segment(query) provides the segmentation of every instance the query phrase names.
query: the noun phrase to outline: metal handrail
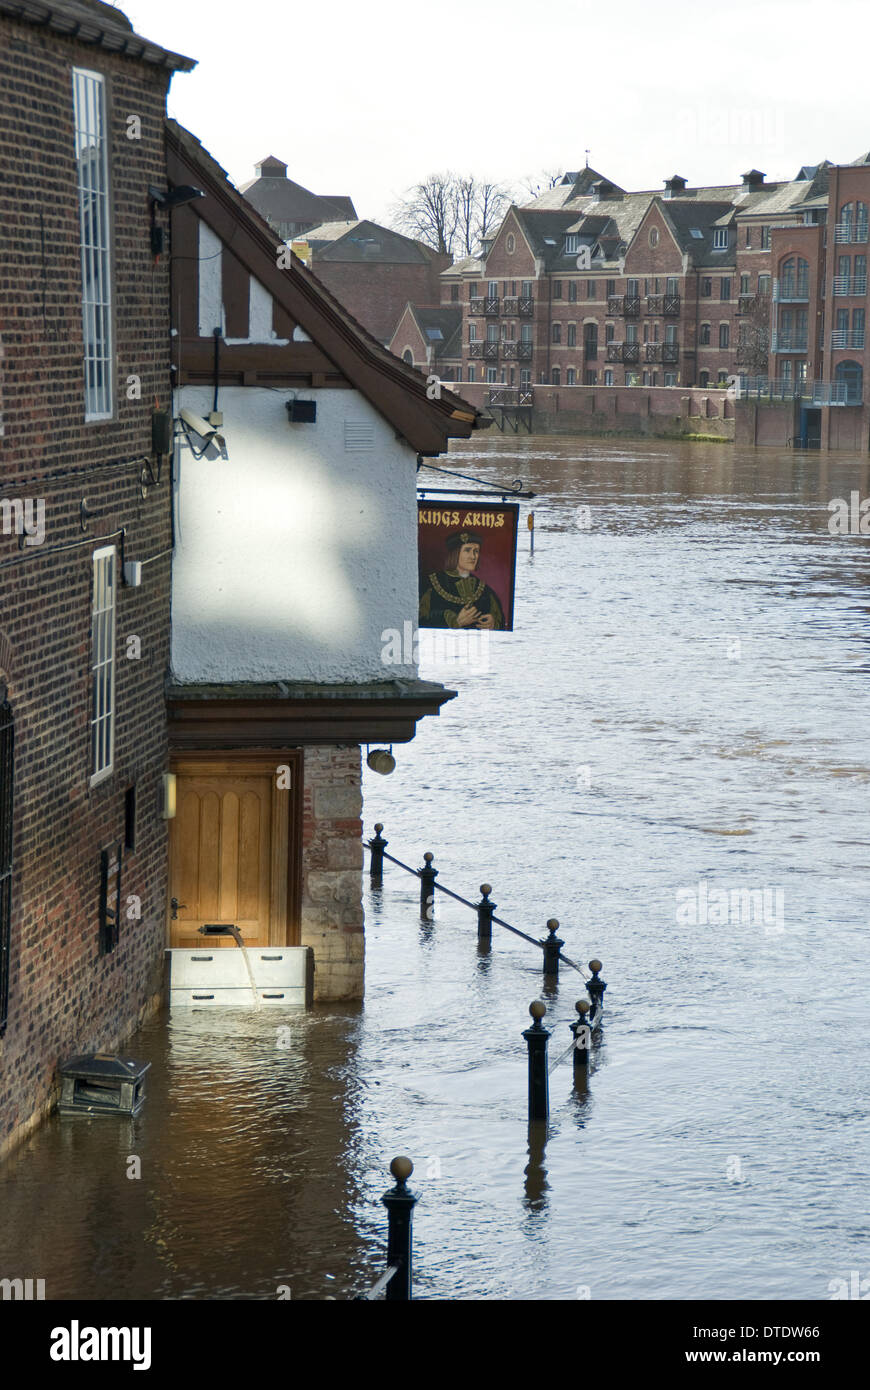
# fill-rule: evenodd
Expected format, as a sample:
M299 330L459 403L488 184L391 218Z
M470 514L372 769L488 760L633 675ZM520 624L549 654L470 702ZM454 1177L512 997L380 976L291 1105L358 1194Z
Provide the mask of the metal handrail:
M374 1300L398 1271L400 1266L394 1265L388 1267L384 1273L369 1290L357 1296L359 1300Z
M492 915L491 920L511 932L543 950L546 943L538 940L496 916ZM476 911L478 906L437 882L433 882L432 887ZM421 871L417 870L394 857L385 850L381 850L382 857L395 864L416 877L421 878ZM585 978L590 978L582 968L560 951L559 956L560 961L573 968Z

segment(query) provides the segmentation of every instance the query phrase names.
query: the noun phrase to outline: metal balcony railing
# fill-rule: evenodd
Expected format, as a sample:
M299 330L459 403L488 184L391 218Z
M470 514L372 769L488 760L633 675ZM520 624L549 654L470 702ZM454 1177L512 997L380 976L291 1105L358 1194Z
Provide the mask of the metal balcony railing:
M498 341L492 340L487 340L484 344L484 359L488 361L497 361L499 353L499 345Z
M612 316L638 317L640 312L640 296L636 295L608 296L607 307L607 315Z
M519 341L517 344L517 356L518 360L531 360L533 352L533 343L530 341Z
M676 363L679 359L679 344L675 342L666 342L661 345L662 349L662 363Z
M846 221L835 224L834 233L835 242L842 243L866 243L868 239L868 221Z
M835 350L850 349L863 349L865 345L865 330L832 330L831 335L831 349Z
M473 340L468 343L468 354L470 359L478 359L483 357L483 349L484 345L482 341Z
M625 364L637 364L640 360L640 343L626 343L607 343L606 361L611 362L621 362Z
M469 304L469 311L471 315L483 315L484 311L484 297L471 297Z
M505 360L516 360L518 355L517 351L518 343L514 340L502 340L502 355Z
M814 405L835 406L858 405L862 403L863 391L861 381L812 381L788 378L754 378L743 375L737 378L737 398L764 400L798 400L810 402Z
M659 343L649 343L645 345L644 355L646 363L658 363L662 361L662 350L663 344Z
M646 298L646 310L648 315L653 316L659 316L663 314L664 310L664 295L659 294L655 295L648 295Z
M806 352L808 344L807 334L773 333L771 337L771 351L775 353L782 352Z
M757 296L751 295L741 295L738 299L737 312L738 316L744 316L750 314L757 302Z
M520 296L518 303L519 316L532 316L534 311L534 299L530 296Z
M492 388L488 393L487 404L518 408L531 408L533 404L533 387L523 387L517 388L502 386Z
M486 296L484 306L484 312L486 316L499 315L499 297Z
M666 295L664 297L664 306L663 311L665 316L679 316L681 309L681 299L680 295Z
M809 284L808 277L801 276L799 277L786 277L781 280L774 280L774 299L779 302L794 302L805 301L809 299Z
M833 280L833 295L838 296L850 295L855 296L866 296L867 279L866 274L853 276L835 276Z
M511 296L502 298L502 314L509 316L515 316L519 313L518 306L518 296Z

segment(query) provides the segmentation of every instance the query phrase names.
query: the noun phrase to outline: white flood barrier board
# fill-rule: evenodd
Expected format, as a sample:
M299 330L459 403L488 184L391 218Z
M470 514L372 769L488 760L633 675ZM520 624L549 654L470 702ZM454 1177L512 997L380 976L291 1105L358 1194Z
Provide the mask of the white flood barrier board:
M244 954L240 948L216 948L207 944L198 949L167 949L170 971L169 988L170 1006L211 1006L254 1007L254 998ZM259 1002L264 1006L306 1008L311 1002L313 979L313 959L310 947L248 947L247 956Z

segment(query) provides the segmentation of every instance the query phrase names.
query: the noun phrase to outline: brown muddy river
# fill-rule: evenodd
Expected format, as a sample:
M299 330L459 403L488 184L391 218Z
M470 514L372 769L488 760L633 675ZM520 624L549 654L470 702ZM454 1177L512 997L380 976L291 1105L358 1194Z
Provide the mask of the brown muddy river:
M450 456L457 467L499 482L521 476L537 494L535 557L521 516L515 633L495 635L462 663L422 668L461 693L397 755L392 777L366 774L366 834L381 820L393 854L417 866L430 848L444 884L471 898L488 879L501 916L537 937L555 915L571 958L603 957L607 1024L584 1092L573 1090L570 1062L552 1073L550 1139L529 1153L523 1027L541 984L539 952L495 927L491 956L478 955L474 914L442 897L433 924L420 923L417 880L388 865L381 892L366 891L368 968L365 1005L317 1008L307 1015L208 1010L166 1014L135 1036L128 1053L153 1061L148 1105L135 1122L51 1120L0 1169L0 1276L45 1278L47 1298L272 1299L286 1285L295 1299L352 1298L384 1269L386 1163L400 1152L415 1159L415 1297L433 1299L830 1299L830 1281L870 1271L870 1220L867 1213L870 733L870 538L829 534L827 502L870 492L867 459L682 443L496 437ZM564 1051L580 979L567 969L548 1001L552 1058ZM129 1155L141 1158L141 1179L127 1177Z

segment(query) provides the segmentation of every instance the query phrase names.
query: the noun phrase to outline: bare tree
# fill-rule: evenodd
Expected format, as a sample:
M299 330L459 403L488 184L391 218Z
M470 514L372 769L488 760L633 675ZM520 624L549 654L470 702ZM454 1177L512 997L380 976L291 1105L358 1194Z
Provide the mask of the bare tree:
M501 222L511 203L510 193L504 185L480 180L477 191L477 219L476 234L479 241L490 237Z
M559 184L564 176L564 171L552 169L535 174L524 176L520 182L520 189L534 199Z
M391 217L395 228L411 234L440 252L469 256L474 254L481 239L492 235L511 202L508 190L502 185L490 180L479 179L473 175L461 176L446 172L431 175L423 182L411 188L392 210Z
M768 360L770 348L770 329L771 299L765 296L757 296L752 302L748 313L742 318L739 329L736 362L738 367L747 375L755 377L766 377L768 370Z
M445 173L432 173L422 182L411 188L392 210L391 216L395 227L410 234L440 252L452 254L458 226L457 180L453 174Z

